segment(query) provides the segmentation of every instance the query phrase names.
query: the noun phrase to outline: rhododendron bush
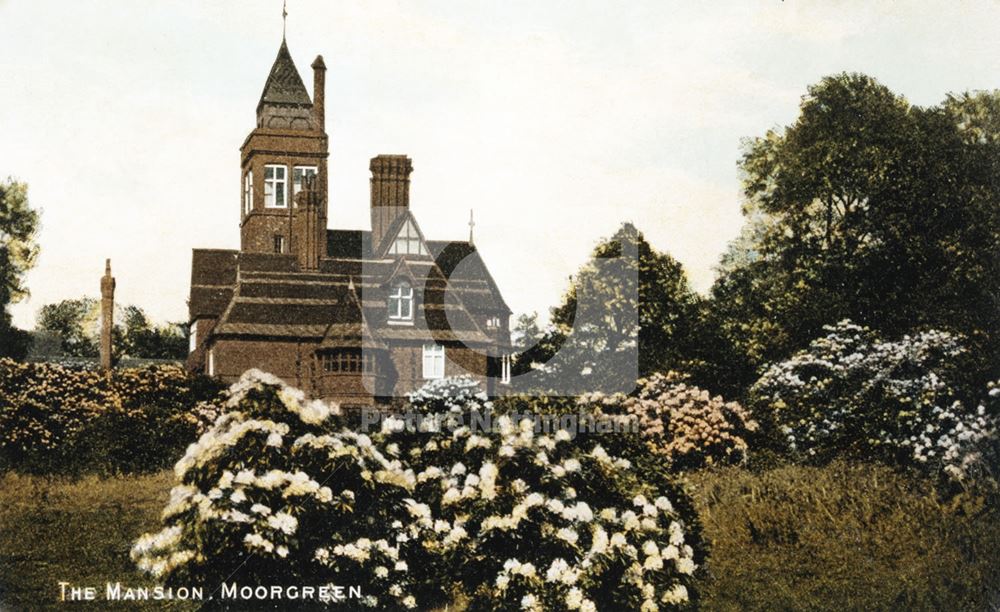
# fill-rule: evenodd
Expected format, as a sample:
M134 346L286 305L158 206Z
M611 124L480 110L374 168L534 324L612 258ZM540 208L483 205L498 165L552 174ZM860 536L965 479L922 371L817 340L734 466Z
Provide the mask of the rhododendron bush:
M393 438L405 441L417 475L418 491L449 525L462 527L458 537L468 542L458 569L472 610L524 609L533 610L656 609L688 604L692 596L691 578L702 557L695 517L681 491L664 482L645 482L629 460L609 455L596 434L577 434L564 430L535 432L535 420L496 413L484 394L478 393L471 379L434 382L410 397L413 405L426 414L448 415L448 423L437 436L422 437L407 430L400 421L388 421L383 425ZM492 435L476 432L474 412L491 415Z
M434 562L420 550L424 532L433 526L425 521L413 520L413 501L408 499L415 483L413 473L385 447L377 447L368 435L343 429L339 407L318 401L307 401L302 392L283 386L277 378L251 370L231 389L226 411L174 467L178 481L163 516L166 526L158 533L142 536L131 552L139 567L169 584L202 586L210 593L225 581L269 585L294 584L362 586L368 608L416 607L418 578L411 567L433 572ZM422 598L433 600L425 591Z
M167 365L117 369L109 376L103 372L45 363L22 363L0 358L0 463L24 471L67 472L86 471L124 472L158 470L174 461L181 450L209 426L217 415L213 404L222 389L212 380L188 375L181 366Z
M749 412L738 403L724 401L721 396L711 396L709 392L687 383L676 373L662 374L658 373L638 381L637 391L629 395L592 393L582 396L578 402L602 413L614 414L636 419L639 434L651 452L667 460L673 469L694 469L708 465L744 463L748 454L748 439L759 427Z
M751 390L754 413L768 414L772 426L780 432L793 452L809 457L826 460L842 452L912 465L933 473L940 472L957 481L995 470L990 449L995 446L998 427L997 387L991 385L982 398L966 397L959 382L962 374L960 363L965 351L958 336L934 329L891 341L882 340L869 330L845 320L834 326L826 327L827 335L812 342L807 349L767 369Z
M368 434L349 431L339 411L320 402L306 402L301 394L260 373L249 373L234 388L226 413L177 465L178 484L165 515L165 528L138 541L132 553L139 566L168 582L217 586L224 580L266 584L289 582L362 586L364 596L357 604L374 608L431 607L447 601L454 582L467 595L470 609L548 610L657 609L688 606L695 597L691 580L704 558L695 517L688 500L674 485L643 478L628 460L608 454L597 435L575 435L567 431L537 432L533 421L499 413L471 379L438 380L410 397L410 405L423 419L387 416Z

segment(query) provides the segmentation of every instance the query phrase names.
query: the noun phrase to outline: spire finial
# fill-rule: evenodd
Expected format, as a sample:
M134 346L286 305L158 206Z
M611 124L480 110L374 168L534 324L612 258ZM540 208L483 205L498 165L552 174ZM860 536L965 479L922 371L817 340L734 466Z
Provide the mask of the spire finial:
M287 14L288 16L287 9L287 0L283 0L283 9L282 13L283 23L283 41L285 40L286 36Z
M473 232L475 224L473 214L473 209L470 209L470 215L469 226L470 230L469 235L469 243L470 245L474 244L473 236Z

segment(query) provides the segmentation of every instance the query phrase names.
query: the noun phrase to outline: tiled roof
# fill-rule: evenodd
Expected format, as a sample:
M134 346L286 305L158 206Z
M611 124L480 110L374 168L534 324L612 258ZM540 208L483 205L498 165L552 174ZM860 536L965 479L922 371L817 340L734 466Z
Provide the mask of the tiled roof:
M502 311L510 312L474 246L461 242L430 241L426 242L437 262L426 259L370 259L370 232L355 230L329 230L328 235L328 258L321 259L319 271L299 271L294 255L211 250L194 250L190 316L218 318L213 334L225 335L311 338L329 346L359 346L385 348L384 341L462 341L468 344L489 344L493 341L482 331L470 313ZM387 306L393 278L413 279L417 306L415 320L409 325L389 325L387 318Z
M266 104L310 106L312 102L290 55L285 41L283 40L264 87L259 103L258 108Z

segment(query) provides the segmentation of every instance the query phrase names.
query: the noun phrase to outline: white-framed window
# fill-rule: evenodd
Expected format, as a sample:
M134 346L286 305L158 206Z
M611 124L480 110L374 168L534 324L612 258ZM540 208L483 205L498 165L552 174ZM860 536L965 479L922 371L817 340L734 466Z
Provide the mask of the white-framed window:
M315 177L317 173L317 166L294 166L292 174L292 184L293 188L292 195L293 203L295 197L302 188L304 177Z
M246 173L244 178L243 193L244 215L249 215L253 208L253 172L251 170Z
M487 329L498 329L500 326L500 318L495 316L487 317L486 324Z
M274 235L274 252L280 254L285 253L285 237L280 235Z
M501 357L501 369L500 384L510 384L511 380L511 357L508 353Z
M194 321L191 325L189 331L189 353L194 352L197 347L197 321Z
M208 376L215 376L215 370L214 349L210 349L208 352L207 361L207 372Z
M412 322L413 318L413 308L414 294L413 289L409 282L402 280L394 283L390 292L388 302L388 318L390 322Z
M265 207L272 208L287 208L287 167L282 165L266 165L265 168L264 198L265 202Z
M423 347L423 378L428 379L437 379L444 378L445 374L445 347L438 344L425 344Z
M417 255L426 255L427 253L420 238L418 231L411 221L407 220L403 227L400 230L388 251L389 254L400 255L412 254Z

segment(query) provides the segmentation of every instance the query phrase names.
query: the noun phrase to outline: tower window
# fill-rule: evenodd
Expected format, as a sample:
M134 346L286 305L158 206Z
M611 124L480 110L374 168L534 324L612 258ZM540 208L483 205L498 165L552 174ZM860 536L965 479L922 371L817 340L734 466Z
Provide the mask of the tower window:
M287 170L286 166L278 165L265 165L265 190L264 195L265 203L265 207L272 208L287 208Z
M313 166L294 166L292 176L293 191L292 193L294 202L294 197L301 191L305 177L315 177L317 173L317 167Z
M427 255L416 227L408 219L396 237L393 243L388 250L388 254L401 255L411 254L418 255Z
M243 195L244 211L244 215L249 215L253 208L253 173L251 169L244 175Z
M413 320L413 289L407 281L399 281L393 285L392 289L389 296L388 307L388 317L390 321L400 322Z
M438 344L425 344L423 347L423 378L428 379L439 379L444 377L445 373L445 347Z
M280 254L285 252L285 236L276 235L274 238L274 252Z

